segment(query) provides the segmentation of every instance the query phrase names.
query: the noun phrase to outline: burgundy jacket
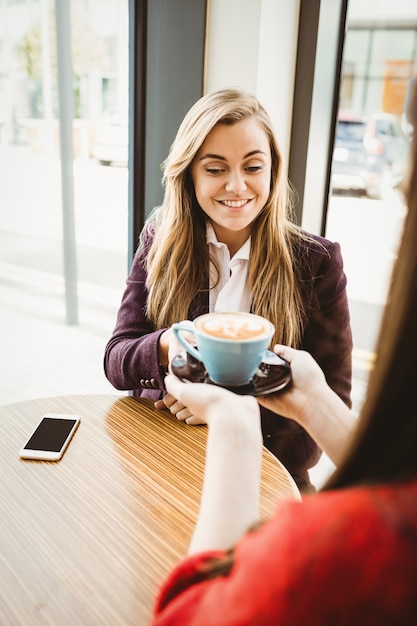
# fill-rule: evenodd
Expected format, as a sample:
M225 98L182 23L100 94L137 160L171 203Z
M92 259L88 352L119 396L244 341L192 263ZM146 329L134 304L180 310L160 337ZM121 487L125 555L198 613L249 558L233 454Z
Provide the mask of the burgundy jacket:
M302 294L307 322L302 342L298 347L311 353L323 370L330 386L350 407L352 338L346 288L346 278L339 244L314 235L314 243L305 242L297 243L295 270L303 287ZM148 293L146 285L147 276L144 260L152 240L152 234L149 230L143 246L139 248L132 265L112 336L105 349L104 367L107 378L116 389L132 391L134 395L156 399L163 397L165 373L159 365L158 350L159 337L165 329L156 330L144 312ZM301 489L308 483L307 470L315 465L320 457L321 451L308 434L295 422L261 408L262 428L265 446L280 459L292 474ZM208 311L208 293L198 293L191 305L189 315L190 320ZM159 389L153 390L140 388L140 379L155 379Z

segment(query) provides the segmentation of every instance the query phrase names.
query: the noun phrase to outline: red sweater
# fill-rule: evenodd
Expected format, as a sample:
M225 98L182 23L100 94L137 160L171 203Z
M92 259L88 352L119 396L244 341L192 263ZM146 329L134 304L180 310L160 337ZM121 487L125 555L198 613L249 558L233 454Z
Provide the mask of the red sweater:
M290 502L279 506L274 517L258 530L243 537L236 547L235 563L228 576L202 582L199 568L210 556L223 554L218 552L198 554L187 558L175 568L163 586L156 604L152 626L232 626L237 625L270 626L326 626L411 626L417 623L417 481L409 484L371 488L357 488L306 496L303 502Z

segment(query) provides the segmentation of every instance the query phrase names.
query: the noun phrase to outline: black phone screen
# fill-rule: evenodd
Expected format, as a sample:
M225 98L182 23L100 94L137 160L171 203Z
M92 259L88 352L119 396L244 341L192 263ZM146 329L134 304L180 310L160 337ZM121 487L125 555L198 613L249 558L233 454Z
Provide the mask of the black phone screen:
M59 452L77 420L70 418L58 418L44 417L39 424L23 449L30 450L42 450L54 452Z

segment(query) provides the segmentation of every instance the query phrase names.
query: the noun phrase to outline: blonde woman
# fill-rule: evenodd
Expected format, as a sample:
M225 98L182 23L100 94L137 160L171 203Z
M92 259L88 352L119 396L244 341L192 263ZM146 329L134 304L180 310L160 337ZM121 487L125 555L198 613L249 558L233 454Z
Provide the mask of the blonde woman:
M166 408L190 425L202 422L164 389L164 378L170 360L178 349L171 330L172 324L211 311L250 311L268 318L277 328L273 341L309 351L321 366L332 389L350 406L352 340L346 290L346 279L339 245L301 230L293 221L291 197L284 164L268 114L255 97L239 89L225 88L202 97L185 116L164 165L163 181L165 194L162 206L154 210L144 227L119 311L116 325L105 351L105 373L116 389L132 390L135 395L154 398L157 408ZM288 468L302 491L312 490L307 471L319 460L321 450L297 423L262 409L262 428L264 443Z

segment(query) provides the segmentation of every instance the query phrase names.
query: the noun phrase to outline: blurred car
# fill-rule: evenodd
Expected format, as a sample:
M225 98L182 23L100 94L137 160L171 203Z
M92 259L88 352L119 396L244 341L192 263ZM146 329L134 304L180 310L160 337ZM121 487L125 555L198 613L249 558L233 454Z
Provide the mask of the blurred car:
M368 117L346 113L340 113L338 119L333 159L331 182L332 190L359 190L364 192L371 198L379 199L383 197L387 189L400 183L406 171L410 141L407 135L402 129L399 119L394 115L386 113L379 113Z
M93 157L103 165L108 165L115 164L127 166L128 162L128 115L120 113L110 113L104 115L100 120L97 127L92 151Z

